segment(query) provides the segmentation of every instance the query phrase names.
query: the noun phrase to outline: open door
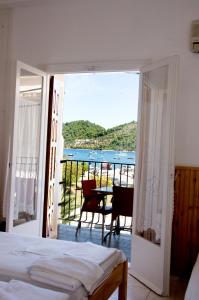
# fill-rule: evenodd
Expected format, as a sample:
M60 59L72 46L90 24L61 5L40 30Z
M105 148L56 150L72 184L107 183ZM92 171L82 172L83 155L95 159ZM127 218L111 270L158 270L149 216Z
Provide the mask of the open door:
M133 220L132 257L130 273L150 288L160 295L169 295L170 265L171 231L172 225L174 176L174 139L175 107L177 76L178 57L174 56L154 64L148 65L141 70L140 83L140 93L136 158L135 192L134 199Z
M44 181L45 173L46 127L47 108L46 93L46 74L41 71L17 61L16 72L16 87L15 100L13 114L13 137L11 143L10 180L10 192L6 225L6 230L22 234L35 235L40 236L42 231L43 211Z
M64 75L55 75L50 78L49 94L48 123L47 135L46 156L46 167L44 199L43 224L43 237L53 238L57 238L58 207L61 197L61 191L59 181L61 177L61 167L60 160L63 155L62 125L63 99L64 101Z

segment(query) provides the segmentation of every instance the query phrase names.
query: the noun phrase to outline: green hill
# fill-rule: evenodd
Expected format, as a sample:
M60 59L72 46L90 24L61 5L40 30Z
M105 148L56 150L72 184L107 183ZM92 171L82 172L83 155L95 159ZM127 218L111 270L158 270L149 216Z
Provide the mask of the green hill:
M135 121L125 124L120 125L106 130L106 129L96 124L92 123L88 121L80 120L81 121L76 121L63 124L63 128L64 146L66 148L91 149L98 149L121 150L127 150L131 151L135 150L136 131L137 125Z

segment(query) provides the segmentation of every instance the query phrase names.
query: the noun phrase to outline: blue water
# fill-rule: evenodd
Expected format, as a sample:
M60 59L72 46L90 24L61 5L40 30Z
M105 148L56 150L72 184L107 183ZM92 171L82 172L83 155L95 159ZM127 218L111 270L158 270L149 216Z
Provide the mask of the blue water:
M100 150L80 149L64 149L64 158L66 158L72 160L88 161L103 162L117 163L128 164L135 164L135 151L124 151L104 150Z

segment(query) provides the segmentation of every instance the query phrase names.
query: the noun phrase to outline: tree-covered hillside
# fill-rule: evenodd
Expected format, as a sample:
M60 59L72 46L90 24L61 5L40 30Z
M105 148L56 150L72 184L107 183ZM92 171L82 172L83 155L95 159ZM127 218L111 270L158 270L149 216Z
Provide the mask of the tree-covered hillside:
M125 124L120 125L106 130L106 129L100 126L90 122L81 120L82 121L76 121L63 124L63 128L64 146L66 148L93 149L99 149L122 150L127 150L131 151L135 150L136 131L137 125L135 121Z
M89 121L79 120L80 121L75 121L63 124L63 135L65 143L65 145L72 143L73 143L77 140L83 139L81 140L90 139L94 139L99 136L103 135L106 131L103 127L100 126L90 122Z

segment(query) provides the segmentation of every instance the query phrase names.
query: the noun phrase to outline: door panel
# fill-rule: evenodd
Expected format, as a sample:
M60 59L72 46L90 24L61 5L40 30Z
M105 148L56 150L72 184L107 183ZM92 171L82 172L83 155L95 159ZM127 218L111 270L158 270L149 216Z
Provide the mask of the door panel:
M131 273L159 294L167 295L169 291L170 252L171 238L171 231L173 200L174 160L174 131L176 82L177 66L178 60L176 56L157 63L149 65L142 69L140 80L140 89L139 112L137 144L136 157L137 155L136 168L134 206L133 216L134 222L134 227L132 243L132 254Z
M14 117L12 146L11 173L11 183L10 204L6 230L20 233L40 235L41 231L42 217L43 191L44 170L45 128L45 123L47 104L45 100L46 88L46 75L41 71L19 62L17 64L16 93Z
M56 81L53 75L50 79L49 103L48 118L47 144L46 155L46 169L45 182L44 203L43 226L43 237L55 238L57 235L57 218L58 220L57 212L58 198L57 200L56 185L57 185L56 178L56 160L58 156L57 154L58 146L58 142L57 138L58 134L58 122L59 106L60 106L59 102L60 94L61 94L60 89L56 85Z

